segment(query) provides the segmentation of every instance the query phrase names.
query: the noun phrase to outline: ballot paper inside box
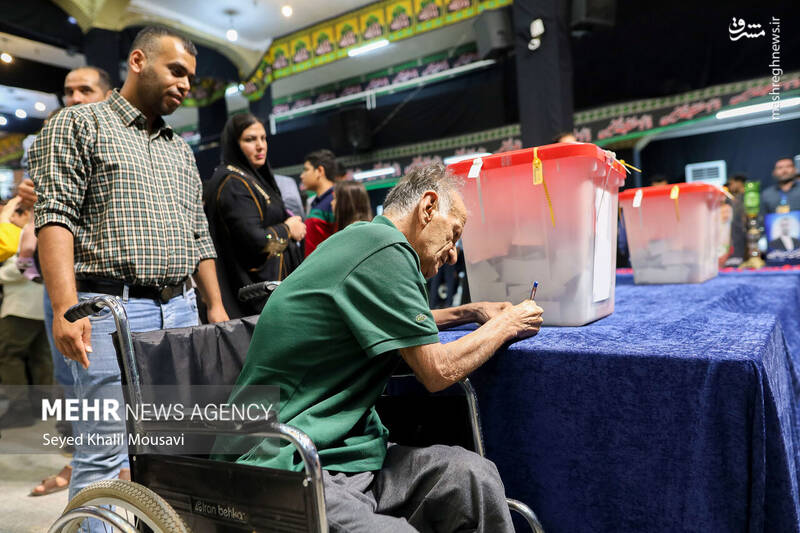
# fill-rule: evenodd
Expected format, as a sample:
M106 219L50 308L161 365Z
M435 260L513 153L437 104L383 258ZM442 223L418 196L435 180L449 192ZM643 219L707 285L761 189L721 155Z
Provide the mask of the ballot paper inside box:
M625 171L614 155L591 144L578 143L552 145L499 154L479 159L463 161L450 166L451 171L465 180L464 197L468 212L463 240L471 300L510 301L515 304L529 297L533 280L539 281L536 302L548 302L543 315L545 325L573 326L586 324L613 312L615 276L618 189L624 182Z
M716 276L718 272L717 253L722 236L721 231L720 207L725 195L718 187L704 183L685 183L681 184L627 190L620 195L631 263L634 273L634 282L638 284L682 283L699 283Z

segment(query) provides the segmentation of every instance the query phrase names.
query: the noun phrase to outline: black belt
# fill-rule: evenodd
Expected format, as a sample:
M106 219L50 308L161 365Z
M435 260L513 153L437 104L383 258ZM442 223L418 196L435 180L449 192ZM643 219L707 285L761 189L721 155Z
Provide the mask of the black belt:
M191 287L186 286L187 281L174 285L168 285L157 287L153 287L133 285L128 285L128 298L142 298L155 300L162 303L166 303L173 298L183 293ZM92 278L94 279L77 279L77 290L81 292L91 292L105 294L115 296L123 296L125 283L118 281Z

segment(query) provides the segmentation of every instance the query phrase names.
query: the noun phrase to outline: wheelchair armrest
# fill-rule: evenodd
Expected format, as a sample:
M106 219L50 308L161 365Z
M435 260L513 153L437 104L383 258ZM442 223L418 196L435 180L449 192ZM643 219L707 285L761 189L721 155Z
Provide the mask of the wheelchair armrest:
M256 299L268 297L280 284L280 281L265 281L262 282L251 284L241 288L238 293L238 299L243 302L247 302Z
M64 317L70 322L74 322L88 316L94 315L106 307L110 307L109 300L113 297L107 296L98 296L81 302L72 306L65 312Z

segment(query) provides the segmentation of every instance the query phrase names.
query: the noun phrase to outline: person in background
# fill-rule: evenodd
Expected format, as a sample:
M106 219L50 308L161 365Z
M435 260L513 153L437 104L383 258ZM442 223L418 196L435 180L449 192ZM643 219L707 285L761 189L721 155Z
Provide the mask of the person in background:
M16 195L6 203L0 210L0 262L6 261L17 252L19 245L22 228L26 225L30 210L25 210L22 206L22 198Z
M4 385L17 385L4 391L10 403L8 411L0 418L0 427L28 426L34 423L36 401L33 394L27 394L22 386L29 385L51 385L53 381L52 359L45 331L42 293L43 285L35 282L26 275L29 271L35 246L34 227L28 223L23 230L19 252L0 265L0 282L4 295L0 309L0 383Z
M363 184L353 181L337 181L334 187L332 205L338 232L355 222L362 221L371 221L373 217L371 206L368 194Z
M127 312L132 332L193 326L199 323L192 277L206 303L210 322L228 321L220 296L214 261L216 255L202 208L202 186L192 149L161 118L175 111L189 92L196 66L196 49L191 42L166 28L146 27L136 35L127 61L128 75L121 90L112 92L105 101L68 107L52 118L35 141L30 151L30 173L36 187L35 223L38 232L40 265L54 311L53 333L58 350L69 358L78 402L98 400L104 389L121 395L121 375L110 334L116 329L112 315L70 322L64 316L65 311L83 299L101 295L117 296ZM94 481L116 477L129 467L126 445L96 451L76 444L69 497ZM77 435L102 435L125 434L124 420L79 420L72 425Z
M64 95L63 99L65 107L81 104L99 102L108 97L112 90L110 77L106 71L98 67L90 66L75 68L66 75L64 82ZM36 201L36 195L33 182L28 175L28 152L36 136L29 136L23 141L24 151L21 163L24 173L24 179L20 184L18 194L22 197L23 203L26 207L32 207ZM53 112L47 117L52 119Z
M743 199L745 183L748 179L746 175L740 174L730 176L725 186L734 198L727 200L730 204L732 212L730 238L730 243L731 247L730 254L725 263L726 266L738 266L742 261L746 252L746 214L744 208Z
M335 170L334 179L335 182L346 180L348 179L348 171L344 165L337 161Z
M773 171L773 178L777 183L765 189L761 194L761 214L780 213L786 213L800 210L800 181L797 175L797 170L792 157L782 157L776 161Z
M651 182L651 186L665 186L669 184L669 181L665 176L661 175L654 175Z
M576 143L578 142L573 132L569 131L563 131L555 135L552 139L554 143Z
M730 194L737 198L742 199L745 189L745 184L748 179L746 175L742 174L737 174L730 176L725 186Z
M300 194L297 181L289 176L274 174L275 179L288 213L292 216L300 216L303 220L306 217L305 210L303 206L303 202Z
M307 226L307 233L305 243L305 257L311 254L317 246L336 231L336 226L332 208L334 177L336 173L337 164L334 153L329 150L319 150L306 155L304 162L304 169L301 175L301 180L305 190L312 192L315 196L311 202L306 222Z
M107 72L101 68L92 66L84 66L70 71L65 78L63 100L65 108L81 104L95 103L105 100L112 91L111 79ZM58 351L52 334L53 312L48 292L45 287L43 291L43 305L45 329L52 357L55 381L69 394L73 386L72 374L63 355ZM32 496L42 496L68 488L72 470L71 465L66 465L59 473L47 477L31 491ZM28 174L28 155L30 147L37 137L32 135L23 140L24 152L21 163L25 176L19 187L19 194L26 205L33 206L37 199L33 183ZM66 436L72 435L71 422L64 420L57 423L57 429ZM120 475L126 480L129 476L128 470L123 470ZM61 110L57 109L48 115L48 120Z
M219 254L217 271L224 303L229 316L233 318L260 313L264 301L248 303L238 301L238 290L244 286L262 281L281 281L299 265L303 258L302 251L297 245L305 237L306 227L299 215L288 212L275 179L266 159L268 147L264 125L251 113L242 113L230 117L222 133L222 162L204 188L204 203L212 238Z

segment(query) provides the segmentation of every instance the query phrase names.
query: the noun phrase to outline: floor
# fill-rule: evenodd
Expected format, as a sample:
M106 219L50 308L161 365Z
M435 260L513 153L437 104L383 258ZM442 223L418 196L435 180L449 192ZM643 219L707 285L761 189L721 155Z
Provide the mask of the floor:
M25 428L3 429L0 434L0 533L34 533L46 532L50 526L62 512L68 501L67 490L40 497L29 497L30 490L44 478L61 470L69 461L69 456L58 453L19 453L33 448L34 439L41 439L43 434L54 430L43 421L38 424Z

